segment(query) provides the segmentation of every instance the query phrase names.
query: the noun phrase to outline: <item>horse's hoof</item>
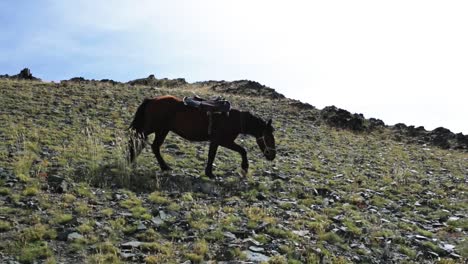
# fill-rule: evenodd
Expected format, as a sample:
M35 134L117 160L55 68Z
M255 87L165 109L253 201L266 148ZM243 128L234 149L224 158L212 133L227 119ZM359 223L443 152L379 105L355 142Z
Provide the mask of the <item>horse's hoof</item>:
M164 171L170 171L173 169L171 167L167 166L166 167L162 167L161 170Z
M205 174L208 178L213 179L217 178L216 177L213 173L206 173L205 171Z
M241 177L246 177L248 175L248 171L243 169L241 169L240 174Z

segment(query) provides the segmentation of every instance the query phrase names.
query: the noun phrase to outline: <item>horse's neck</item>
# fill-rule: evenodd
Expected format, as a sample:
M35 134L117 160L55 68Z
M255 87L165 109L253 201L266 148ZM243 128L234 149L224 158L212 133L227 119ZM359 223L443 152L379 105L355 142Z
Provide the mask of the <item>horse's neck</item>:
M257 137L261 136L261 129L260 131L261 120L253 115L249 112L244 112L246 113L241 113L241 115L243 114L246 116L242 118L245 118L245 134L251 135L255 137Z

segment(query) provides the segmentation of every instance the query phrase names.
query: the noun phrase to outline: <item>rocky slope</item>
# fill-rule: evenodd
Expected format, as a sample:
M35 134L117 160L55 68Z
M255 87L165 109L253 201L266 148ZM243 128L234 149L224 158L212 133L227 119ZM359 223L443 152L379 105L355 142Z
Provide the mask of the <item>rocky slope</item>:
M273 91L246 80L230 84L222 82L187 83L181 79L161 81L151 76L136 82L120 83L109 80L96 81L77 78L59 84L6 78L0 81L0 157L0 263L82 263L200 263L204 262L245 263L463 263L468 256L467 225L468 154L464 135L453 135L443 128L432 131L400 125L389 127L379 120L371 119L333 107L318 110L312 106L281 97ZM240 156L228 150L220 149L215 162L215 172L219 177L213 181L202 176L207 153L207 143L192 143L170 134L162 149L163 154L174 170L169 173L161 173L150 150L145 150L133 168L125 163L127 134L126 130L136 108L144 98L162 94L189 95L194 93L208 97L221 92L237 108L251 111L265 119L273 117L278 150L277 158L273 163L264 160L253 138L241 137L237 140L247 148L252 169L247 178L238 175Z

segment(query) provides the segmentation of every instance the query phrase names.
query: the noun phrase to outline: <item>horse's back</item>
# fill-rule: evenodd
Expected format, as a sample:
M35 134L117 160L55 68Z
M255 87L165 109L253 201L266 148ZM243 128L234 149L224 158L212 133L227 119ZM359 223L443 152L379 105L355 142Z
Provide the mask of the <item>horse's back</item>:
M183 105L183 103L181 99L174 96L169 95L166 95L162 96L158 96L152 99L150 99L149 107L147 108L148 112L153 114L158 113L166 114L166 112L172 112L179 108Z
M175 96L171 95L162 95L154 98L152 99L155 100L157 102L182 102L182 99L179 98Z

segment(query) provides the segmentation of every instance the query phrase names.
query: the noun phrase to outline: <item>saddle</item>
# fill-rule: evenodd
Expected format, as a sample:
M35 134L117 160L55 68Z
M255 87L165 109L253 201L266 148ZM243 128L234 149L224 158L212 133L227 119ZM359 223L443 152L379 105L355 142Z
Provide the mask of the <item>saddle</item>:
M183 102L184 100L184 104L201 110L202 111L206 112L219 113L227 113L230 111L231 107L230 102L221 97L220 96L209 99L205 99L197 96L192 96L194 97L184 97Z
M209 118L208 135L212 135L213 117L214 113L220 114L224 114L228 117L231 106L230 102L219 96L210 99L206 99L196 96L191 97L183 97L183 101L185 105L198 109L203 112L206 112Z

